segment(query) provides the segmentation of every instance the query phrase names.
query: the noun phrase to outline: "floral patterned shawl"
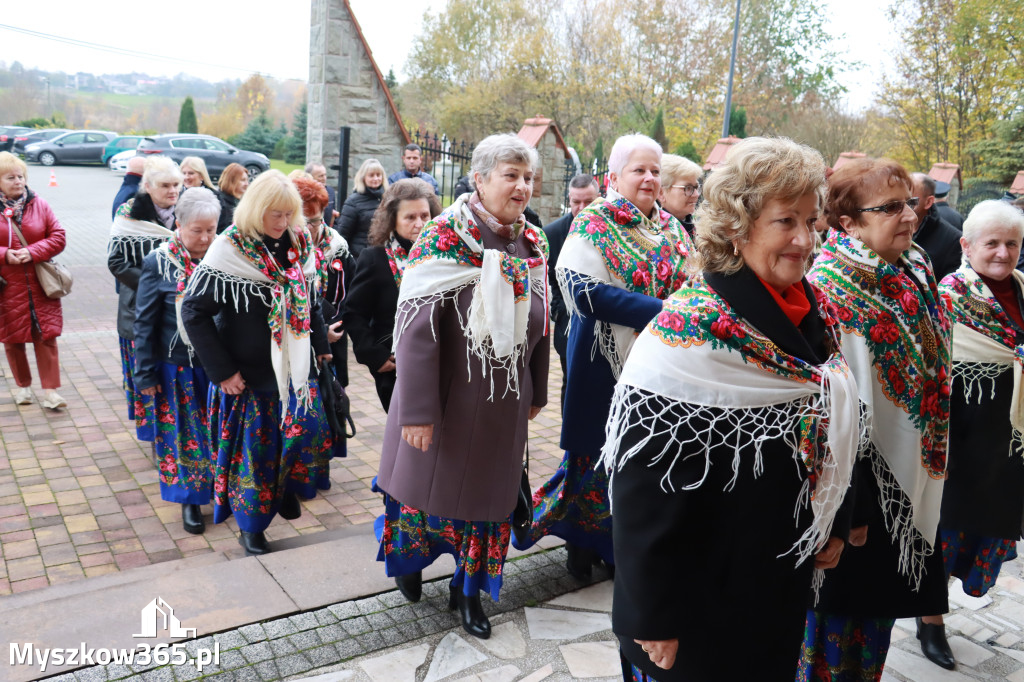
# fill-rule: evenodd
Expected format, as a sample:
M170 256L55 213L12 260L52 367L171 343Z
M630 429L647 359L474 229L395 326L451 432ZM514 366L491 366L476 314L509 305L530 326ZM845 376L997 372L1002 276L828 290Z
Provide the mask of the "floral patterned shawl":
M317 292L322 293L327 285L330 274L329 270L337 258L346 256L349 252L348 242L337 231L323 223L321 223L315 245L314 244L317 267ZM340 269L340 263L334 265ZM342 286L344 286L344 278L342 277Z
M461 197L440 215L425 225L411 250L400 288L394 335L395 348L401 335L420 309L455 301L464 288L473 287L473 298L466 318L460 321L467 339L467 352L481 360L484 376L491 375L491 399L494 395L494 371L501 368L508 372L505 393L519 394L519 369L526 346L531 293L542 296L548 308L547 256L548 244L542 229L525 224L526 237L534 246L534 253L526 257L517 257L503 251L483 248L478 220L469 206L470 194Z
M397 286L400 290L404 271L407 265L409 257L409 252L401 244L398 239L397 235L393 233L384 249L387 256L391 271Z
M901 550L900 571L919 585L925 556L933 552L946 467L950 386L950 319L940 299L930 260L921 248L913 244L894 265L887 262L858 239L833 229L807 278L835 302L842 331L843 352L855 374L863 402L872 410L870 455L888 531L897 539Z
M664 300L687 281L686 258L695 251L691 239L679 221L666 211L657 208L657 222L653 221L626 199L609 188L607 198L597 200L581 211L574 219L556 265L556 274L571 318L586 317L577 304L571 290L572 284L581 285L585 293L599 284L610 285ZM598 320L595 327L598 349L612 367L613 375L617 377L635 338L635 330Z
M795 504L797 509L810 505L814 520L793 548L800 563L821 549L829 536L834 517L847 491L862 432L856 383L840 351L837 324L822 293L815 289L819 313L826 322L826 345L830 357L820 366L787 354L743 318L700 278L670 296L661 311L639 336L621 374L613 398L601 461L612 475L633 457L640 456L653 463L673 458L661 485L664 491L699 489L706 477L695 481L680 480L675 465L688 457L703 457L710 467L710 451L723 445L736 447L732 467L735 481L741 466L748 466L756 473L761 470L762 447L766 442L784 440L792 447L793 457L809 472L805 486ZM639 442L622 450L622 438L630 429L644 433ZM647 449L652 438L669 434L669 440L660 452ZM751 459L741 453L755 451Z
M176 284L175 305L177 328L176 338L180 338L187 346L190 360L195 352L182 322L181 312L185 291L196 266L180 237L179 233L175 231L170 239L159 246L157 250L157 264L158 270L165 280ZM169 351L174 347L176 339L172 339Z
M976 391L980 403L987 382L990 394L994 399L995 379L1007 371L1013 371L1014 383L1009 416L1012 429L1010 450L1024 456L1024 406L1021 399L1022 384L1021 379L1024 362L1024 345L1017 345L1013 322L990 289L968 263L964 263L957 271L945 277L939 287L940 294L954 322L952 352L952 376L963 378L968 400ZM1011 275L1019 291L1024 284L1024 273L1014 270Z
M256 296L269 308L268 323L271 333L271 361L277 380L283 420L288 416L289 385L296 396L298 405L306 409L311 408L312 402L308 382L311 365L310 316L310 298L316 295L316 256L310 235L304 228L291 233L293 247L288 253L290 267L282 268L261 240L250 239L243 236L236 226L232 225L216 238L191 277L186 292L202 293L211 285L218 301L232 304L238 309L248 306L249 296Z

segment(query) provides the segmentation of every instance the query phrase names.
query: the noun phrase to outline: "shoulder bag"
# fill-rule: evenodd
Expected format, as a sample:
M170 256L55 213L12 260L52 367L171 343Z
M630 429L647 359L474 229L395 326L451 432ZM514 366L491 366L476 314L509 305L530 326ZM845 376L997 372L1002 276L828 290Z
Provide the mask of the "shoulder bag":
M58 299L70 294L73 282L73 278L69 270L64 266L51 259L34 265L37 278L46 296L52 299ZM25 248L29 245L16 223L8 218L9 223L16 233Z

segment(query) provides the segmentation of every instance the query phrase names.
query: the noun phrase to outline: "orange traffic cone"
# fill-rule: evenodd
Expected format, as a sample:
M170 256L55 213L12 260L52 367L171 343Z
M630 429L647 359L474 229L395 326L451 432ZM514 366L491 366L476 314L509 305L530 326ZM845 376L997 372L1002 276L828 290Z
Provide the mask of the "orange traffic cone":
M58 187L57 179L56 178L55 171L51 170L50 178L48 185L50 187Z

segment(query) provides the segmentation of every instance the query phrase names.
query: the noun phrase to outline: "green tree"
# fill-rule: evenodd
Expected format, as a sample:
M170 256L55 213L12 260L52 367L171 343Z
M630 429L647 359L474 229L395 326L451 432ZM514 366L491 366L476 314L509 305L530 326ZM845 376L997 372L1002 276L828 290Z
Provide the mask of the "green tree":
M743 139L747 137L746 129L747 119L746 109L742 107L737 107L733 106L730 115L730 120L729 129L730 135Z
M604 148L604 142L602 137L598 137L597 141L594 148L594 159L599 163L603 163L606 159Z
M177 132L182 133L198 133L198 122L192 96L187 96L182 104L178 121Z
M1019 113L1009 120L996 122L993 126L991 137L974 142L969 147L969 152L975 159L977 174L981 179L996 182L1006 186L1010 185L1018 172L1024 168L1024 113Z
M691 160L699 164L702 162L700 155L694 144L691 140L687 140L676 146L672 153Z
M307 102L302 102L293 120L292 127L292 133L287 139L284 154L284 159L287 163L298 164L304 164L306 160L307 132Z
M53 124L49 119L38 117L18 121L11 125L34 128L44 128L49 127Z
M664 118L664 110L660 107L656 113L654 118L648 130L648 136L660 144L663 149L668 149L668 144L665 127Z
M240 148L261 153L269 157L273 154L276 143L282 135L279 129L274 128L273 123L265 110L260 110L257 114L249 123L243 132L229 139L232 144Z

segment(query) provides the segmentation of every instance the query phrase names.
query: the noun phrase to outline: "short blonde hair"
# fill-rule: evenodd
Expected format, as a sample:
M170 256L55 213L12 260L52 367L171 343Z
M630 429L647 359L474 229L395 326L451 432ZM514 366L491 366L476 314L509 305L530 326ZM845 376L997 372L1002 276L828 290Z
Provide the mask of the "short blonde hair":
M700 269L725 274L736 273L744 264L742 256L735 253L734 242L747 240L754 223L768 200L794 201L811 192L817 195L820 208L824 204L826 185L824 160L818 151L785 138L750 137L732 146L723 164L713 170L704 185L702 205L697 209L696 243Z
M692 177L699 183L703 170L699 165L687 158L673 154L663 154L661 165L661 179L663 188L668 188L680 180Z
M28 171L26 163L18 157L9 152L0 152L0 175L8 173L16 169L21 171L27 183L27 179Z
M293 169L287 176L288 179L293 181L300 178L309 179L313 179L313 176L309 173L301 169Z
M202 183L204 187L213 190L214 186L210 177L205 163L202 158L194 156L187 156L180 162L179 167L183 173L185 168L190 168L199 174L202 178Z
M144 194L148 193L147 186L153 186L162 182L176 182L180 189L183 182L183 175L178 165L168 157L163 155L147 156L138 193Z
M254 180L240 200L234 212L234 223L243 236L252 239L259 239L264 235L263 218L269 210L292 211L292 219L288 229L293 233L301 228L304 221L301 198L293 183L279 170L270 170L262 173Z
M365 177L374 170L379 171L383 178L383 182L381 189L386 191L389 185L387 175L384 168L380 162L376 159L371 158L363 162L357 172L354 179L354 190L362 195L366 190Z

